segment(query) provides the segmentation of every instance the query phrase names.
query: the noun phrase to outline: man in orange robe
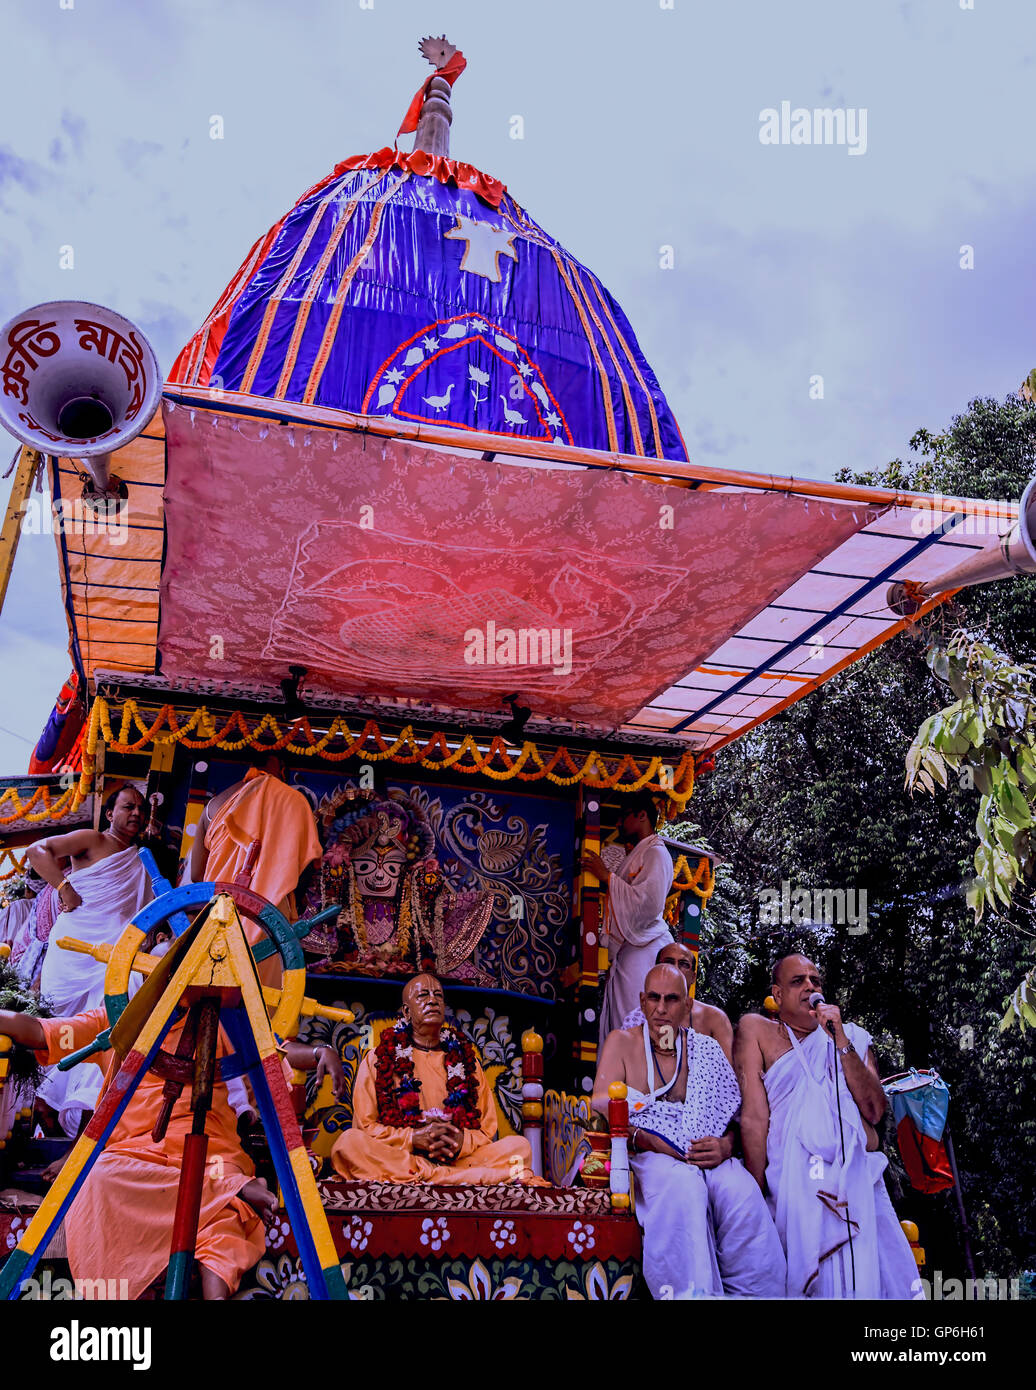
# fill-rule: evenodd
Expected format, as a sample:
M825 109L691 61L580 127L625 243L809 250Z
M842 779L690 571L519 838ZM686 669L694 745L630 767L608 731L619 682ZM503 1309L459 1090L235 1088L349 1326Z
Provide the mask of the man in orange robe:
M275 754L260 754L257 763L243 778L212 798L207 804L198 825L190 859L190 881L232 882L245 866L250 844L257 839L262 845L251 875L250 890L272 902L292 923L298 917L294 893L303 870L322 855L314 814L306 795L283 781L283 764ZM278 985L281 973L279 960L272 958L258 966L262 983ZM253 946L263 939L263 928L243 917L242 923L248 943Z
M444 1030L445 1010L442 986L434 976L422 973L404 987L401 1021L374 1051L368 1051L359 1065L352 1092L353 1126L338 1137L331 1156L335 1168L344 1178L448 1184L542 1183L530 1170L531 1151L528 1141L518 1135L497 1140L497 1122L492 1090L476 1057L469 1073L463 1061L449 1031Z
M283 764L275 754L263 754L243 778L209 800L201 817L191 855L191 880L231 882L244 866L251 841L260 840L262 849L252 871L251 890L275 904L291 922L297 918L294 891L307 864L321 857L322 852L312 807L304 794L283 781ZM257 941L261 935L261 929L245 922L246 935L250 929Z
M163 1140L156 1144L150 1136L163 1101L163 1080L149 1070L141 1079L122 1116L63 1220L72 1279L118 1281L114 1287L134 1300L164 1271L168 1262L185 1137L192 1127L189 1084L174 1104ZM276 1199L241 1147L225 1084L216 1081L205 1129L209 1139L195 1251L205 1299L227 1298L236 1290L243 1274L265 1253L264 1225L277 1206ZM105 1009L98 1008L64 1019L40 1019L0 1009L0 1033L35 1050L40 1063L51 1065L89 1043L109 1024ZM293 1041L283 1045L288 1064L301 1070L312 1069L320 1059L314 1049ZM105 1070L104 1094L122 1064L111 1049L79 1065L97 1064ZM183 1024L175 1023L162 1043L165 1050L174 1052ZM336 1072L328 1047L325 1058L338 1089L344 1080L339 1061ZM227 1049L221 1031L220 1054Z

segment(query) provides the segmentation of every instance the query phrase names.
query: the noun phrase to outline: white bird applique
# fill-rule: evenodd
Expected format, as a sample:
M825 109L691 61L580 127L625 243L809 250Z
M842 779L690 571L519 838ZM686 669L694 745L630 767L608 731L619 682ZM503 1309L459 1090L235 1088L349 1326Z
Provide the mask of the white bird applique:
M506 402L506 398L502 394L500 398L503 404L505 419L508 424L515 425L527 423L526 417L522 416L519 411L509 409Z
M454 383L451 382L447 387L445 394L440 396L426 397L422 398L426 404L430 405L437 411L445 410L449 403Z

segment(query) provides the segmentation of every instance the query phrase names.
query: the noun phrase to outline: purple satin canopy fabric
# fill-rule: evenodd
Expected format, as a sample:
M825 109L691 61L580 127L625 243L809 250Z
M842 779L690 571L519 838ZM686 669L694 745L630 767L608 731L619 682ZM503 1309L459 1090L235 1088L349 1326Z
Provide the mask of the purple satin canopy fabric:
M538 226L506 191L495 209L472 192L401 168L358 168L337 173L311 189L253 251L206 324L179 357L170 380L348 411L645 456L687 460L678 426L622 310L597 278Z

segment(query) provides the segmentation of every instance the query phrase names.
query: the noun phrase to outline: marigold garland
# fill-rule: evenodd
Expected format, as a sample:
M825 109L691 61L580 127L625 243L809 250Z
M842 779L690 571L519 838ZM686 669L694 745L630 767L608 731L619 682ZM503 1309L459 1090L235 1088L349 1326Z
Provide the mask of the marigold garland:
M124 701L116 739L108 701L100 695L94 699L84 743L79 781L52 803L50 787L38 787L25 803L13 787L0 794L0 809L13 804L14 813L0 816L0 824L20 819L32 820L60 819L75 812L91 793L98 740L116 754L139 753L150 745L178 743L192 750L218 749L231 752L257 747L340 763L352 757L370 762L387 761L434 770L453 769L470 775L481 774L495 781L546 781L565 787L580 784L595 790L616 790L623 794L645 789L666 796L673 811L683 811L694 791L695 753L687 749L673 769L658 756L652 756L642 768L630 752L613 757L614 772L608 773L608 756L593 749L578 762L566 747L558 747L545 759L534 742L526 740L516 756L499 736L493 737L485 754L468 734L454 751L449 751L446 733L437 730L420 743L411 724L387 740L376 721L368 718L355 736L344 717L335 715L327 732L317 738L305 716L282 729L274 715L267 713L251 728L239 710L228 715L220 730L207 706L196 707L181 725L173 704L162 704L150 723L134 698ZM340 737L345 746L335 750L330 745Z
M412 1028L402 1017L393 1027L385 1029L375 1051L375 1087L380 1122L396 1128L413 1128L422 1120L420 1085L414 1074ZM481 1111L478 1104L479 1090L475 1049L471 1042L454 1026L444 1023L440 1036L443 1046L448 1090L443 1105L448 1121L458 1128L473 1130L481 1127Z
M693 891L704 903L711 897L715 883L715 875L708 857L702 857L695 869L691 869L686 855L682 854L675 860L673 890L678 892Z
M662 781L663 759L653 755L642 770L629 752L617 756L615 771L608 773L606 756L593 749L578 764L566 747L555 748L546 761L535 744L527 740L515 757L502 738L494 736L484 754L472 736L467 734L453 752L448 750L446 733L438 730L420 744L412 725L407 725L393 738L385 739L376 720L367 719L358 735L354 735L344 717L335 715L327 732L317 738L304 715L283 730L274 715L267 713L251 728L239 710L229 715L219 731L208 708L200 705L181 725L173 705L163 704L149 724L135 699L128 699L122 707L119 737L115 740L107 700L96 698L85 752L92 756L98 735L117 753L139 752L151 743L180 743L191 749L219 748L229 752L258 747L338 762L353 757L438 769L452 768L471 774L480 773L494 780L539 780L542 776L556 785L569 786L580 782L598 789L617 789L626 793L646 788L663 793L681 810L693 794L694 752L686 750L675 769ZM339 736L346 746L336 750L330 747ZM141 737L130 741L135 728Z
M0 868L9 860L12 866L8 871L0 873L0 881L5 881L24 873L28 865L25 853L20 859L11 847L0 847Z

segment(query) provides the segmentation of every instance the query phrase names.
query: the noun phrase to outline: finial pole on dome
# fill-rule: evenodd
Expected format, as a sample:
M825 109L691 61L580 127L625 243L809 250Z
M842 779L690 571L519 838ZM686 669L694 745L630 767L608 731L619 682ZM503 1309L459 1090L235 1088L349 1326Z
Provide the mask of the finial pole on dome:
M444 35L439 37L426 37L419 44L419 50L436 69L435 73L423 83L411 104L397 135L415 132L414 149L449 157L449 134L452 115L450 96L452 86L467 64L462 52L449 42Z

